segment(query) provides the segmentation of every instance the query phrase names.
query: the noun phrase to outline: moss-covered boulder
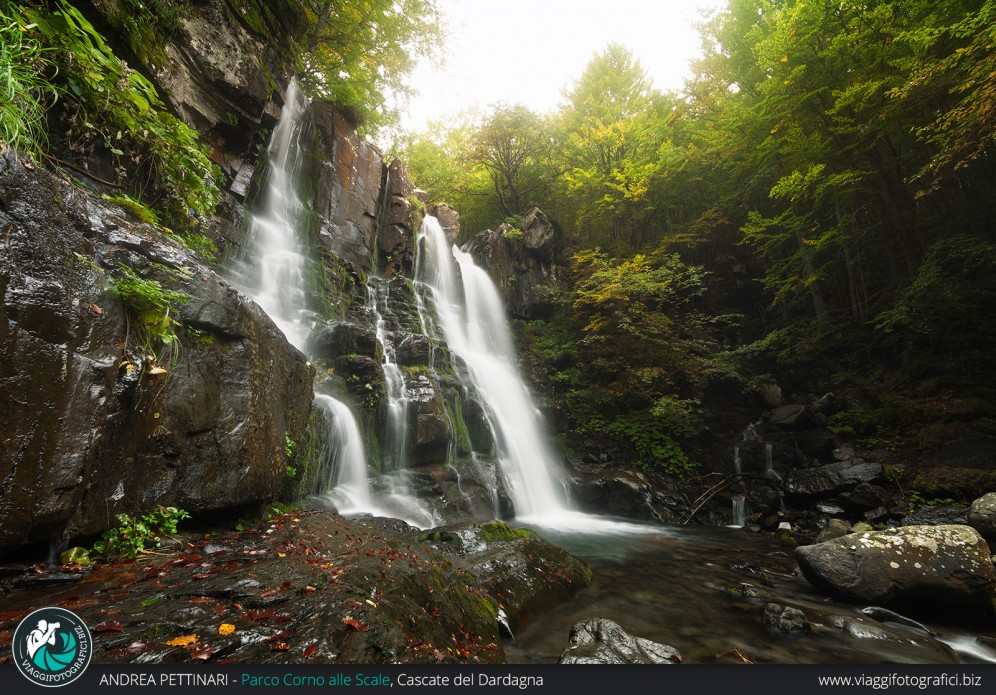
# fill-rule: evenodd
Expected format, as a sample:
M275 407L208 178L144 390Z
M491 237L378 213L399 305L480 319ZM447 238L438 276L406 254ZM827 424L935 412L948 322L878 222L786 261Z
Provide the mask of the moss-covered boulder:
M538 618L542 613L569 599L576 592L591 582L591 570L585 563L564 550L548 542L533 531L512 526L500 521L491 521L485 523L443 527L426 533L424 539L441 552L454 555L458 558L455 562L472 573L483 591L496 602L501 610L500 616L512 633Z

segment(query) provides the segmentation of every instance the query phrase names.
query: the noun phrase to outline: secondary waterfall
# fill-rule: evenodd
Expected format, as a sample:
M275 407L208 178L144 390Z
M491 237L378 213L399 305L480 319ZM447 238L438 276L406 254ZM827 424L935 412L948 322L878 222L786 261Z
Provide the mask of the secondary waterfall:
M241 271L239 280L243 290L257 302L277 325L291 344L303 351L309 334L315 323L314 313L308 308L306 276L308 260L298 234L305 210L297 191L297 180L303 161L300 143L308 102L293 79L287 87L283 109L268 149L269 169L260 207L252 219L250 242L251 263Z
M308 337L316 322L315 314L309 307L307 277L308 256L299 235L307 211L297 191L304 153L301 143L308 103L293 79L288 86L282 112L268 148L269 169L260 207L252 219L249 261L244 268L237 270L237 284L263 308L293 346L305 353ZM368 513L386 515L374 504L370 491L362 438L355 417L347 405L327 395L316 395L315 404L324 414L327 427L327 443L321 457L330 477L325 484L327 496L334 501L341 513Z
M426 216L420 234L415 276L418 282L430 289L438 324L439 335L466 366L467 376L485 403L489 421L496 438L497 452L507 488L519 518L556 516L568 510L566 491L559 481L559 467L545 445L542 418L518 372L504 305L492 281L485 271L475 265L471 257L450 243L435 217ZM422 322L431 332L433 324L431 319Z
M370 512L374 507L370 491L362 437L353 414L345 404L327 395L317 395L314 402L324 414L328 436L322 454L323 465L328 466L329 478L335 485L324 494L333 501L338 511L343 514Z

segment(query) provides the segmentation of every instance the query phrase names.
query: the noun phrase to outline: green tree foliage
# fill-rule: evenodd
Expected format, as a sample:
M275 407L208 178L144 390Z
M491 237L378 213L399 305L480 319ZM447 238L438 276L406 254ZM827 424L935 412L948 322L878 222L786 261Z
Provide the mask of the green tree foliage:
M557 376L572 385L572 414L594 427L653 446L643 435L662 397L690 401L718 363L704 360L697 327L707 327L759 371L799 369L809 382L868 384L874 377L910 398L954 391L973 406L959 406L964 417L993 432L993 369L985 360L996 348L996 272L996 170L992 163L996 96L993 48L996 31L996 0L887 0L824 2L801 0L733 0L702 23L703 52L681 94L659 94L627 48L612 45L595 55L549 120L547 155L531 160L535 179L549 182L530 197L563 226L578 252L575 268L576 294L569 307L582 338L573 372ZM480 162L449 149L450 180L481 181ZM678 278L702 267L718 288L708 296L689 290L671 294ZM498 191L479 184L474 195L491 199L491 218L474 226L496 226L505 216ZM729 330L705 317L750 312L753 328ZM505 139L527 142L530 125L509 121ZM470 153L481 137L483 122L464 132ZM622 262L589 250L598 246Z
M567 103L562 119L564 129L562 159L564 193L577 200L573 224L587 233L589 240L615 249L626 248L618 243L640 246L647 239L640 233L656 207L647 194L656 171L661 118L658 110L660 96L651 89L648 76L629 50L618 44L612 44L591 60L582 76L566 95Z
M504 216L518 215L525 212L529 200L528 196L545 183L542 174L537 172L549 145L549 140L544 125L539 117L521 105L509 106L500 104L476 132L470 154L471 161L485 169L491 181L495 197L501 212Z
M575 289L572 298L573 319L582 338L578 342L576 363L583 366L574 377L574 387L567 396L581 432L606 433L632 448L641 464L673 474L687 473L692 467L679 442L695 437L701 426L699 409L701 393L711 377L722 370L711 357L720 351L708 319L695 308L696 301L705 292L706 274L701 267L686 265L677 254L637 255L628 260L614 261L598 250L580 252L574 256Z
M309 36L303 55L305 89L311 96L326 99L350 111L370 128L382 125L396 116L396 110L411 91L407 78L420 58L433 58L442 41L441 18L434 0L302 0L301 4L308 18Z

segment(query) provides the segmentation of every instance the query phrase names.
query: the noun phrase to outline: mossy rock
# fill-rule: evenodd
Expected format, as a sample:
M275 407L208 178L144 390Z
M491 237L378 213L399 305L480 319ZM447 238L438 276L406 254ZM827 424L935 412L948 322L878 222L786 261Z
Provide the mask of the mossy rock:
M501 521L497 520L482 525L478 534L480 539L485 542L494 542L509 541L533 537L537 534L529 530L513 527Z

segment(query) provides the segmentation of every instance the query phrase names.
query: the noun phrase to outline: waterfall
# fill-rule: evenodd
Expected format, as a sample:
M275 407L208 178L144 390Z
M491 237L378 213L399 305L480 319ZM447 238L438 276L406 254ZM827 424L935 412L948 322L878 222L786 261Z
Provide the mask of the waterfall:
M252 219L250 241L251 263L239 272L238 283L267 313L292 345L304 352L306 341L315 321L314 313L308 308L306 274L308 260L298 233L306 209L297 192L297 180L303 161L303 151L300 145L308 102L293 79L288 86L282 112L268 148L269 170L259 209Z
M374 507L369 487L362 437L353 414L345 404L327 395L316 395L315 403L324 414L327 436L321 459L328 473L329 490L324 494L334 503L340 514L370 512Z
M746 520L746 495L742 494L737 494L732 497L732 526L737 527L741 527L745 526ZM736 476L739 478L742 473L742 462L740 452L740 444L734 445L733 456L733 462Z
M368 302L367 307L374 320L377 340L382 347L383 353L382 366L385 378L387 395L387 438L383 469L387 472L403 470L407 467L408 411L409 400L406 389L407 385L402 371L396 362L394 342L388 338L387 325L381 305L386 312L389 291L387 283L381 278L371 276L367 284Z
M307 276L308 256L299 236L307 209L297 192L304 156L301 140L305 125L308 102L293 79L287 87L284 107L268 148L269 170L259 209L252 219L248 262L234 271L234 282L266 312L292 345L305 353L307 340L316 322L315 313L309 308ZM325 417L327 441L322 456L323 464L329 471L325 494L336 506L340 513L371 513L377 515L388 515L374 504L370 491L362 438L355 417L347 405L327 395L316 395L314 404Z
M518 372L504 304L488 274L476 265L470 256L449 243L437 219L428 215L424 220L419 240L415 278L430 290L442 336L451 351L466 364L467 376L485 403L489 421L497 440L497 452L509 495L514 504L517 516L526 518L556 515L567 510L564 488L554 478L559 468L545 445L542 418Z

